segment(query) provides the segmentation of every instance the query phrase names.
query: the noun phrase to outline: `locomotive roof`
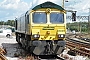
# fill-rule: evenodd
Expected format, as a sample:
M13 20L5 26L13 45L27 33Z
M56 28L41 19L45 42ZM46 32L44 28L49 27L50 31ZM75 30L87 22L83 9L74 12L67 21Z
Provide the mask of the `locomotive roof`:
M47 2L43 3L34 7L32 10L36 10L42 8L55 8L60 10L64 10L62 7L54 3L50 2Z

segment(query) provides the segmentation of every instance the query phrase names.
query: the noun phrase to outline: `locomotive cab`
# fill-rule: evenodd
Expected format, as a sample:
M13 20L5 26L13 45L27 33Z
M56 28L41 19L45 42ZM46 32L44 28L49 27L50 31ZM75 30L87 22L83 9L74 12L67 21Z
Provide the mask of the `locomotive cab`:
M44 3L43 3L34 7L33 9L27 12L26 13L25 15L17 19L17 23L16 38L17 42L21 44L25 49L35 54L36 55L55 55L60 54L62 53L64 49L66 44L65 42L66 26L66 11L60 6L51 2L46 2Z

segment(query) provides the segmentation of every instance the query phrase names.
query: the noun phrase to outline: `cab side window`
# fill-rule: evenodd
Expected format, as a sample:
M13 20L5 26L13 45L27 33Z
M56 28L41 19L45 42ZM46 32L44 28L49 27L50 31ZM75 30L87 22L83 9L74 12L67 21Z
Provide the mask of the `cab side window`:
M27 21L29 25L29 15L27 15Z

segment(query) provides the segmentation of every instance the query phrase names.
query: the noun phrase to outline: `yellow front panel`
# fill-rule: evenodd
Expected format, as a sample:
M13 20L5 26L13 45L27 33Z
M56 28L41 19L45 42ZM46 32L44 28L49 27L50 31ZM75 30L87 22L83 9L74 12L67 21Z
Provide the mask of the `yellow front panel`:
M58 34L65 34L66 30L65 32L65 25L63 24L34 24L34 26L32 28L32 35L36 34L40 34L40 36L39 40L58 40ZM47 33L49 30L50 34Z

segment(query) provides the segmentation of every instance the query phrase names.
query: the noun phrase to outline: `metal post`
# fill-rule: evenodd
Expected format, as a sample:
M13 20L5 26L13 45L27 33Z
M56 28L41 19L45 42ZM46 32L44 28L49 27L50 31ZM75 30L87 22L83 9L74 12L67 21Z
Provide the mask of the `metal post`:
M80 19L80 33L82 33L82 23Z
M64 0L62 0L62 6L64 9Z
M90 9L89 7L89 11L88 22L88 34L90 34Z
M81 21L79 22L80 24L79 23L80 28L80 34L81 32Z
M88 34L90 34L90 14L88 17Z

